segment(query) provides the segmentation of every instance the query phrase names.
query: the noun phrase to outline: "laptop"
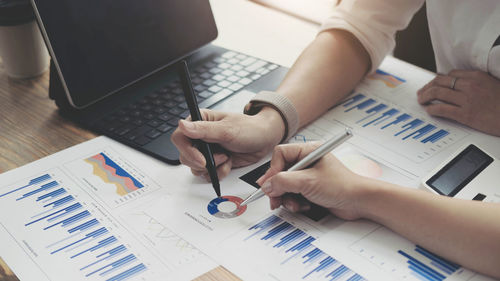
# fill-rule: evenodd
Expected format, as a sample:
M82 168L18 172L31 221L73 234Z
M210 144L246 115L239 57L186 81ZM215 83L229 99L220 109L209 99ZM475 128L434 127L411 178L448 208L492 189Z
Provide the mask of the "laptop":
M61 114L88 129L107 136L170 164L179 164L179 153L169 139L180 120L187 117L189 113L178 77L175 65L180 59L187 59L200 108L211 108L225 102L229 98L245 93L263 90L275 90L288 69L251 56L209 44L217 37L217 29L209 0L147 0L143 1L127 0L118 1L104 0L71 1L67 0L31 0L39 26L52 58L49 96L55 100Z

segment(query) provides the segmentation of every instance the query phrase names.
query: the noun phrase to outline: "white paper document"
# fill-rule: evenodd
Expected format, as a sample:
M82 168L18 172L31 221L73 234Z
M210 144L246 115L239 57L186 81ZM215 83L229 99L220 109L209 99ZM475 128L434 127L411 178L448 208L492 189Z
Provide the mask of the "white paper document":
M368 156L414 178L417 186L420 179L445 160L456 150L467 144L474 143L485 149L497 157L500 157L500 142L498 137L490 136L453 122L440 118L436 118L427 114L424 109L417 101L417 91L436 75L391 57L387 57L377 72L366 77L349 97L297 134L291 141L300 142L328 139L331 135L345 127L353 129L354 137L347 141Z
M9 172L0 175L0 205L2 209L0 213L0 256L21 280L166 280L189 280L214 268L216 264L209 258L183 239L174 234L171 230L136 210L138 204L143 204L159 196L170 194L177 186L173 180L159 182L154 180L154 174L168 166L104 137L99 137ZM156 167L155 171L147 168Z
M259 168L260 163L250 167L235 170L221 182L223 196L217 199L211 184L191 176L188 169L175 171L182 187L176 194L165 196L144 209L146 213L173 230L242 279L247 280L360 280L367 279L340 261L336 256L329 255L311 243L324 234L337 228L346 222L325 213L321 214L295 215L283 209L270 212L268 198L263 198L244 207L239 206L243 199L256 190L255 187L239 178L255 171L266 171ZM355 223L365 234L377 226L370 222L360 221ZM253 175L251 182L259 177L261 173Z

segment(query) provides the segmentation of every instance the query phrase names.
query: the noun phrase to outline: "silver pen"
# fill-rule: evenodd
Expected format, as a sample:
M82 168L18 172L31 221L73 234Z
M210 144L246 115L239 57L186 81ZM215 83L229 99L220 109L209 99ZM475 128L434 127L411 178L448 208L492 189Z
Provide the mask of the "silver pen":
M352 132L349 128L345 128L345 133L334 137L324 143L309 154L286 171L295 171L304 169L312 165L321 158L332 150L340 145L352 136ZM243 201L239 206L244 206L252 202L257 200L265 195L262 189L258 189Z

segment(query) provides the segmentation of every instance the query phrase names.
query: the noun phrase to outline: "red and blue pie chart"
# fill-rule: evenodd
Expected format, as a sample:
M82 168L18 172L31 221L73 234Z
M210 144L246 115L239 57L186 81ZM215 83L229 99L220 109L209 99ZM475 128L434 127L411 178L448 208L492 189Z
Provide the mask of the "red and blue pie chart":
M237 217L246 212L247 206L240 206L244 199L234 196L221 196L210 201L207 207L208 212L213 216L226 219L231 218ZM224 210L218 206L222 204L227 205L231 205L226 203L226 202L235 204L231 206L232 210Z

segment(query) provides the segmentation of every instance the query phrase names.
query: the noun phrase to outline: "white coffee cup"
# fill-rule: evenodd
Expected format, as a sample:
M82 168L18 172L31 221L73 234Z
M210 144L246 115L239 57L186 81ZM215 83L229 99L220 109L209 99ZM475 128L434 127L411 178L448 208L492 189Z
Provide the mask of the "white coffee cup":
M39 29L35 21L30 22L17 25L5 26L0 26L0 53L6 73L10 78L23 79L35 77L41 75L48 69L49 63L49 55Z

